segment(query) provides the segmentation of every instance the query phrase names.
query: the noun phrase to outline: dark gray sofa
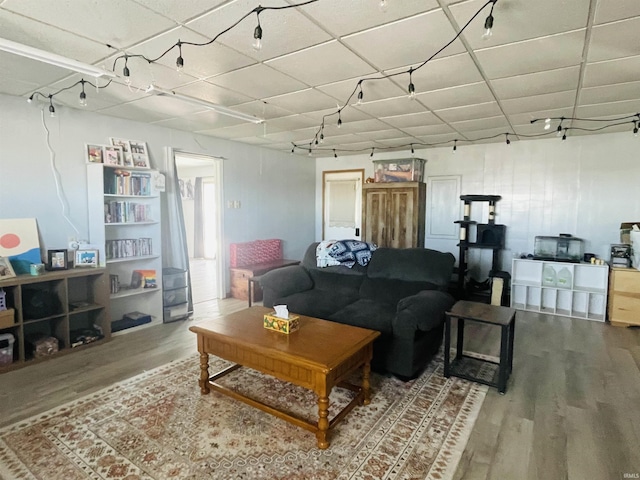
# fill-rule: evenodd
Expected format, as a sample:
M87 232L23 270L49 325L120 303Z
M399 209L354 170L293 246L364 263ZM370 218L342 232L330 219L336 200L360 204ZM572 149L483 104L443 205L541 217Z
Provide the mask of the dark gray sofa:
M374 251L370 262L365 268L357 264L352 268L337 266L318 268L316 264L316 247L319 243L313 243L308 248L300 265L273 270L262 276L263 304L268 307L279 304L286 304L291 312L380 331L381 335L374 344L373 370L391 373L403 379L413 378L419 374L442 343L444 314L454 304L454 298L446 292L452 275L455 258L452 254L421 248L400 249L380 248Z

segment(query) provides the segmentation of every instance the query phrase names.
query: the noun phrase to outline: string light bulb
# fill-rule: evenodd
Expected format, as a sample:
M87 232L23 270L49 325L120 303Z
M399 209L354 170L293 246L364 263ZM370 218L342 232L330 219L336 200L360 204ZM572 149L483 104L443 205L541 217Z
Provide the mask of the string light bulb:
M565 141L567 138L566 131L567 133L567 127L566 129L565 127L564 132L562 136L562 141Z
M455 153L457 149L457 139L454 139L453 153Z
M562 122L564 121L564 117L561 117L560 122L556 130L556 136L559 137L562 135Z
M356 105L358 106L362 105L363 101L363 93L362 88L360 85L360 90L358 94L357 101Z
M334 157L336 160L338 157L335 149L333 149Z
M83 79L80 81L82 89L79 95L79 102L82 107L87 106L87 102L84 84L87 82Z
M311 157L312 155L312 150L310 147L308 150L308 156Z
M638 123L637 121L633 121L634 125L633 131L634 137L638 137L638 131L639 131L638 127Z
M408 87L409 99L414 101L415 97L415 87L412 81L412 78L413 68L410 68L409 73L409 83Z
M27 100L27 103L31 104L33 101L33 94L29 96Z
M506 138L506 142L505 140L506 145L510 145L511 143L511 142L509 138L509 133L507 133L505 134Z
M123 75L125 78L125 83L129 86L131 82L130 77L130 71L127 64L128 62L128 56L125 55L125 64L123 70Z
M547 118L546 117L545 122L544 130L549 130L551 127L551 118Z
M482 34L482 39L484 40L488 40L492 35L492 30L494 22L494 18L492 14L493 13L493 9L497 0L493 0L493 1L489 15L486 17L484 27L485 30L483 36Z
M387 0L380 0L379 5L379 7L382 12L386 12L388 7L388 5Z
M256 51L260 51L262 48L262 33L263 35L262 29L260 23L259 14L262 9L263 8L259 6L256 12L257 20L257 25L254 30L254 41L252 46Z
M410 145L411 151L412 158L413 157L415 157L415 151L413 145L413 144Z
M55 108L52 102L53 95L49 95L50 104L49 107L50 117L55 117Z
M324 142L324 135L322 131L321 130L320 137L320 144L323 144Z
M338 112L338 116L337 127L340 128L341 128L342 124L341 113L340 109Z
M183 43L179 40L177 44L178 46L179 51L179 55L176 61L176 67L178 72L182 72L184 65L184 60L182 56L182 51L181 47Z
M375 148L376 147L372 147L370 155L370 159L372 159L374 154Z

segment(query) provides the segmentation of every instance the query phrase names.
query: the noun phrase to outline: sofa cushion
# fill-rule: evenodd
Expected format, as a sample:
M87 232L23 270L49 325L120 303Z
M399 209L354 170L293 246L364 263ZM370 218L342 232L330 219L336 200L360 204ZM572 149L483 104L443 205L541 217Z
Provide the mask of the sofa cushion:
M275 299L274 305L282 304L287 305L288 310L293 313L310 316L323 319L328 319L330 315L357 300L357 296L336 292L332 292L314 289L298 293Z
M380 302L370 299L360 299L340 309L328 317L328 319L337 322L354 326L376 330L388 334L393 334L393 330L392 321L396 314L396 306Z
M359 293L361 298L375 300L379 302L390 304L395 307L400 300L406 297L414 295L423 290L433 290L438 289L437 285L428 282L408 281L380 278L372 278L366 277L363 281Z
M357 296L365 275L345 275L340 273L325 271L325 269L309 269L308 272L314 284L314 288L333 293L335 292L355 296ZM346 267L337 267L346 269L350 270Z
M372 278L395 279L409 281L429 282L436 285L440 288L446 288L451 279L455 258L452 254L428 249L420 248L395 249L391 248L378 248L373 254L367 269L367 277Z

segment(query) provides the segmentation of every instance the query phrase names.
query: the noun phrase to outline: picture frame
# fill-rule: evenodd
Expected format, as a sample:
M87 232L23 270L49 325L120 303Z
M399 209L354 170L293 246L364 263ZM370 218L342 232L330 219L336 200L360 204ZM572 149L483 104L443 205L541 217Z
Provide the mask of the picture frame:
M129 141L133 164L134 168L140 168L149 169L150 167L149 157L146 142L133 140Z
M8 257L0 257L0 281L6 279L15 277L16 275Z
M94 249L80 249L75 251L75 267L79 268L90 267L98 267L98 250Z
M45 266L46 270L66 270L69 268L68 261L68 251L65 249L59 249L55 250L47 250L47 262Z
M103 151L104 145L85 144L86 159L88 163L103 163Z
M133 159L131 151L131 146L129 140L112 137L110 137L110 142L112 146L118 146L122 148L122 157L123 163L119 164L126 167L134 167Z
M123 166L123 151L121 146L104 146L103 151L103 163L106 165L119 166Z

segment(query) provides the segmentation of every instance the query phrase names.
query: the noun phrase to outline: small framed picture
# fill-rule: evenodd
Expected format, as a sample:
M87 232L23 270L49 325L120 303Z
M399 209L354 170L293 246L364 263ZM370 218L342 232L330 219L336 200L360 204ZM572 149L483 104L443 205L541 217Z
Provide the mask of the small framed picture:
M129 140L131 155L132 153L133 166L137 168L150 168L150 164L146 142Z
M48 270L64 270L68 269L68 264L67 249L60 249L58 250L47 250L47 262L45 268Z
M8 258L6 257L0 257L0 280L15 277L16 275Z
M121 146L105 146L103 149L103 160L105 165L122 166L123 164L123 151Z
M130 167L134 167L133 159L131 151L131 146L129 140L111 137L110 142L112 146L119 146L122 148L123 162L119 165Z
M98 267L98 250L90 249L85 250L76 250L75 259L75 267Z
M92 163L103 163L103 145L96 145L86 144L86 152L87 162Z

